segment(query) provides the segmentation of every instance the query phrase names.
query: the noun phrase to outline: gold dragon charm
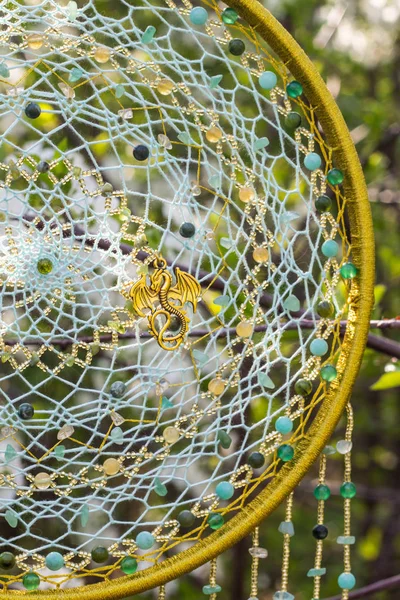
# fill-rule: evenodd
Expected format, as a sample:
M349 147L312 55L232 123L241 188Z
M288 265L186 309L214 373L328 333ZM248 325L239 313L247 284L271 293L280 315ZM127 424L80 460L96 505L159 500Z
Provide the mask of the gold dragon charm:
M164 258L159 257L154 260L153 265L155 269L154 273L150 276L150 284L148 284L146 275L142 275L140 279L130 288L129 295L135 312L141 317L145 317L144 309L150 309L148 316L149 330L162 349L170 351L176 350L182 343L187 333L190 320L184 307L185 303L191 303L194 311L196 311L201 289L200 285L192 275L175 268L176 283L173 287L173 279L167 268L167 263ZM173 315L180 321L179 333L170 337L167 332L171 325ZM159 317L164 318L165 322L161 327ZM179 303L170 303L176 299Z

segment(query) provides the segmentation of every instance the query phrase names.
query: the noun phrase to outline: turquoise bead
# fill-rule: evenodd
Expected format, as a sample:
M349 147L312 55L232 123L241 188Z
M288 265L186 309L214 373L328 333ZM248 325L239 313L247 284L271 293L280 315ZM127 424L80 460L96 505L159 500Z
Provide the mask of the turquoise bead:
M311 353L315 356L323 356L328 352L329 348L328 343L325 341L327 340L319 339L320 338L313 340L311 344L310 345L310 349Z
M318 577L322 576L326 574L326 568L313 568L309 570L307 574L307 577Z
M278 530L281 533L285 535L290 535L288 536L293 537L295 534L294 526L292 522L290 521L284 521L280 523Z
M26 590L31 591L35 590L39 587L40 583L40 579L38 575L35 573L29 573L23 576L22 583Z
M202 7L194 7L190 13L190 20L192 24L197 25L203 25L207 22L208 18L208 13L206 9Z
M65 564L63 556L58 552L50 552L46 557L45 561L46 565L47 568L53 571L57 571L61 569L65 566Z
M325 257L330 258L334 257L338 254L339 248L339 246L337 242L333 240L328 240L323 243L323 244L321 248L322 253Z
M356 579L352 573L342 573L338 578L338 584L341 589L344 589L349 590L353 589L356 583Z
M339 536L336 541L338 544L343 545L351 545L355 544L356 539L355 536Z
M209 525L213 530L217 530L221 528L223 526L224 522L224 518L221 514L215 513L211 513L209 516L207 521Z
M293 422L289 417L285 416L280 416L277 420L275 424L275 428L279 433L284 434L290 433L293 429Z
M139 548L143 550L147 550L151 548L154 544L155 542L155 538L150 532L144 531L138 534L135 541L138 547Z
M153 39L156 32L156 28L153 26L148 26L145 31L141 38L141 42L144 44L149 44Z
M328 364L321 368L320 375L323 380L328 382L332 382L337 376L337 371L335 367L332 365Z
M235 24L239 17L238 13L233 9L231 8L226 8L223 12L221 16L224 23L230 25Z
M340 269L340 273L344 280L345 279L352 279L357 276L358 272L358 269L353 263L349 262L344 264L343 264L341 268Z
M286 591L276 591L273 596L273 600L294 600L295 598L296 597L292 594Z
M303 90L302 86L299 82L295 81L292 81L287 85L286 90L288 96L292 98L296 98L300 96L303 92Z
M304 165L308 170L313 171L320 168L322 163L322 159L321 158L317 153L311 152L306 156L304 161Z
M235 489L233 485L229 482L220 482L216 487L216 495L221 499L227 500L231 498L234 494Z
M277 451L277 456L284 462L286 462L291 461L294 455L294 449L291 445L287 444L280 445Z
M205 585L202 589L203 593L206 595L210 595L215 594L221 592L222 588L217 584L213 586L211 585Z
M277 77L275 73L271 71L264 71L259 78L259 84L262 89L269 90L273 89L277 84Z
M131 557L127 556L122 560L121 565L121 569L125 574L130 575L135 573L138 567L138 565L137 560Z
M333 186L339 185L343 183L344 177L343 173L338 169L334 168L329 171L327 175L327 179L329 183Z

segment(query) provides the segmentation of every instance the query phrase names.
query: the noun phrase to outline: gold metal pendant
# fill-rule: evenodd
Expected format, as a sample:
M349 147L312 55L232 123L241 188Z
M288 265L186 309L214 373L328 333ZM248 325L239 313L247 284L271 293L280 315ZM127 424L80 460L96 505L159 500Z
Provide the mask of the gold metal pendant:
M155 269L154 273L150 276L150 285L145 274L130 288L129 295L136 313L140 316L145 317L144 308L152 311L148 314L149 330L162 349L170 351L176 350L182 343L188 331L190 320L184 307L185 303L190 302L196 312L201 289L200 284L192 275L175 268L176 283L173 287L173 278L167 268L167 262L161 256L154 260L153 265ZM180 322L180 329L176 335L170 336L166 334L171 327L173 316ZM160 327L161 318L165 318L165 323ZM170 302L177 299L178 303Z

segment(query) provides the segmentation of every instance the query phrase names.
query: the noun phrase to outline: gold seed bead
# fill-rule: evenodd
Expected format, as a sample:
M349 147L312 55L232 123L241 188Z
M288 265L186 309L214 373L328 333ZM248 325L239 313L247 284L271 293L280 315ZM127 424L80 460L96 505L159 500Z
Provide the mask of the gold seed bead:
M38 34L32 34L28 36L27 41L28 47L35 50L40 49L43 45L44 41L42 35Z
M107 458L103 464L103 468L106 475L116 475L120 470L121 465L120 465L119 461L113 458Z
M179 430L172 426L168 426L163 432L163 437L167 443L173 443L177 442L180 436Z
M211 380L208 385L208 390L212 393L218 396L222 394L225 388L225 382L220 379L216 378L212 380Z
M95 52L94 54L94 58L98 63L102 64L106 63L110 59L111 53L109 49L104 47L98 47Z
M217 127L213 126L207 131L206 136L207 140L212 143L216 143L220 141L223 135L222 131Z
M240 190L239 195L239 199L243 202L248 202L252 201L255 197L255 193L253 189L249 187L242 187Z
M256 247L253 253L253 257L256 263L264 263L268 260L269 254L267 248L261 247Z
M157 84L157 91L162 95L166 96L171 94L173 90L174 86L173 82L167 79L161 79Z
M49 488L51 484L51 478L49 474L44 472L39 472L34 478L34 484L37 489L44 490Z
M236 328L236 332L239 337L247 338L251 336L252 335L253 327L251 323L245 321L241 321Z

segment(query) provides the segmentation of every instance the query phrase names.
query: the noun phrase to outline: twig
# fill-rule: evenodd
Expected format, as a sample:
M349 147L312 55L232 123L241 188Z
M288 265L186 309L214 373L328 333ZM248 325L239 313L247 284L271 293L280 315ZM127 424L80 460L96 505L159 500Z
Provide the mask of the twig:
M381 580L369 585L349 593L349 600L355 600L367 597L373 594L384 590L388 590L393 588L400 587L400 575L395 576ZM340 593L339 595L325 599L326 600L341 600L342 596Z

